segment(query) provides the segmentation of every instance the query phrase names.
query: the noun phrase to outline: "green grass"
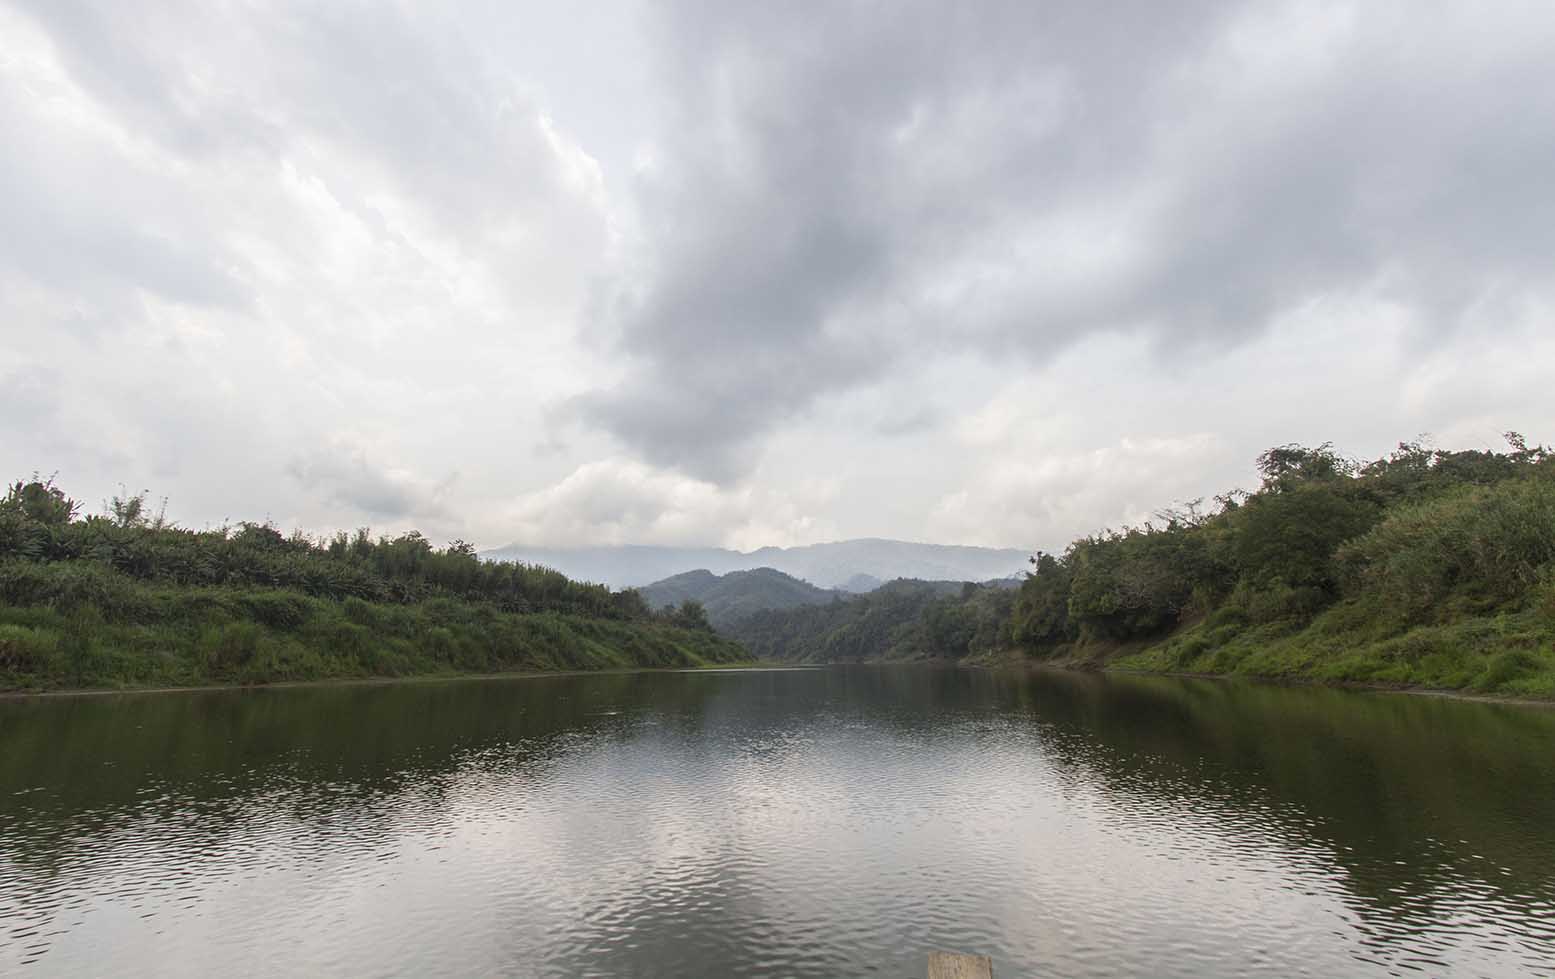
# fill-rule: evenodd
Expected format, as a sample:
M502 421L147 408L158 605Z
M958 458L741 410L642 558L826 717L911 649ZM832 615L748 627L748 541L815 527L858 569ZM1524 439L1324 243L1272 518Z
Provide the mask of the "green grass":
M1545 607L1462 615L1443 622L1411 626L1397 626L1368 606L1354 601L1337 604L1306 624L1289 620L1258 624L1225 609L1145 649L1109 662L1115 668L1453 690L1508 696L1555 699L1555 619Z
M0 605L0 689L27 690L149 687L522 671L589 670L655 667L694 667L747 661L743 648L710 632L683 628L658 620L623 620L557 612L508 613L488 604L441 598L408 604L375 603L353 598L337 601L276 589L194 588L143 582L110 573L105 588L88 595L57 595L33 605Z

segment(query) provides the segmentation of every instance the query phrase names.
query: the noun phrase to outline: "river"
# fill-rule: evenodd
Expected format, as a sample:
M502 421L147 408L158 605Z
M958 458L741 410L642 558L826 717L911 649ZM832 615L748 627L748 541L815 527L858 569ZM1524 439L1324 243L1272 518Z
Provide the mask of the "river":
M997 976L1555 975L1555 710L1348 691L1146 677L861 667L811 670L623 674L0 700L0 973L23 975L412 975L921 976L929 949L989 953Z

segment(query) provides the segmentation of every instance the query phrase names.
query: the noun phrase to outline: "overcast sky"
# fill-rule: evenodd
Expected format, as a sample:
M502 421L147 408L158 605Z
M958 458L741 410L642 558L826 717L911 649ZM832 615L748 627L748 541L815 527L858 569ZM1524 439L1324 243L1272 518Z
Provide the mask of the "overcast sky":
M1445 447L1493 447L1508 427L1555 440L1555 7L1547 0L1054 3L488 2L0 1L0 476L50 473L94 510L121 485L169 497L169 514L188 527L267 517L286 529L421 528L437 541L782 545L864 536L1055 549L1077 534L1142 519L1161 506L1254 482L1252 459L1270 444L1326 441L1368 457L1423 432Z

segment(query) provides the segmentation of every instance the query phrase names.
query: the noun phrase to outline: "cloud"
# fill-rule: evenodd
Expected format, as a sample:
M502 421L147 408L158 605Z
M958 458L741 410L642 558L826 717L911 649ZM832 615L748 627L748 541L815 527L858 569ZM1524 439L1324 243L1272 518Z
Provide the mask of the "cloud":
M998 527L1005 540L1041 541L1046 549L1060 551L1070 539L1103 530L1094 523L1098 513L1108 513L1118 526L1142 524L1163 508L1193 499L1192 492L1201 484L1203 470L1216 462L1221 447L1212 433L1198 433L1184 437L1130 440L1074 453L1016 456L994 463L978 481L939 500L928 519L940 534L953 539L975 539L988 527Z
M1330 440L1360 455L1426 431L1444 445L1493 445L1504 428L1536 429L1555 409L1543 375L1555 289L1555 24L1542 1L1453 2L1244 0L1098 5L1000 0L971 7L847 0L810 10L752 2L602 0L582 15L533 0L359 4L3 0L0 20L0 476L55 471L72 495L100 501L122 484L151 487L185 526L264 517L315 532L369 523L492 544L653 541L750 547L862 535L1042 547L1246 480L1256 452L1278 442Z
M521 496L505 515L505 524L513 529L513 539L534 546L557 546L634 544L705 545L711 542L741 549L806 542L829 536L830 526L811 515L837 493L834 483L810 479L788 494L746 486L732 489L632 460L606 459L584 464L552 486Z
M435 484L403 469L381 468L370 463L365 449L345 445L337 445L304 458L294 459L287 468L288 472L305 486L331 502L375 517L396 520L410 517L436 520L446 515L445 495L457 478L456 473Z
M1555 87L1550 86L1555 25L1538 3L1446 4L1427 17L1406 3L1134 3L1124 9L1059 3L995 3L958 11L935 4L838 4L800 16L758 2L667 4L656 36L667 99L665 137L636 186L643 233L638 261L621 274L602 314L630 368L620 386L580 397L577 411L653 462L719 481L750 472L770 431L802 419L823 397L875 383L907 361L965 348L1040 364L1089 335L1128 334L1163 351L1233 347L1263 333L1274 319L1316 299L1368 293L1378 286L1442 330L1491 293L1549 289L1555 253L1555 213L1542 176L1555 168Z
M365 520L431 520L456 534L469 512L431 503L430 482L409 472L451 473L525 429L538 430L546 401L586 384L572 325L611 238L599 169L487 49L471 44L436 8L278 4L260 8L65 2L0 6L8 54L0 63L0 220L8 230L0 244L0 362L26 383L26 406L6 412L3 462L19 471L58 469L73 491L98 499L122 482L165 491L186 523L263 516L310 528ZM385 459L414 459L410 467L377 471L361 458L327 465L343 431ZM488 467L484 493L521 462Z

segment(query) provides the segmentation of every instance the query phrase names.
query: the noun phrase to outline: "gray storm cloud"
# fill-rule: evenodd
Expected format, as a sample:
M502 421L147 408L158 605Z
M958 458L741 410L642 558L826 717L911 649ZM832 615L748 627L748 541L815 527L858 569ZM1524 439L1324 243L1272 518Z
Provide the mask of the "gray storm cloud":
M1476 447L1555 415L1543 364L1555 357L1555 17L1545 0L1111 3L774 3L605 0L576 9L536 0L362 4L0 0L0 478L52 473L88 502L145 485L189 526L252 518L317 531L364 525L499 543L797 544L858 535L1042 547L1237 483L1269 444L1331 440L1360 455L1423 432Z
M964 349L1042 361L1091 334L1122 331L1166 347L1212 348L1244 342L1277 316L1326 297L1378 291L1444 330L1477 304L1549 285L1555 250L1555 201L1545 188L1555 164L1555 19L1539 4L1444 4L1426 16L1416 4L1294 5L1281 3L1115 4L1022 3L974 5L843 3L801 13L761 2L669 4L656 34L668 123L659 158L638 179L644 234L637 273L621 282L606 316L631 367L621 387L581 398L580 411L655 462L720 480L748 468L764 436L830 394L871 383L904 360Z

